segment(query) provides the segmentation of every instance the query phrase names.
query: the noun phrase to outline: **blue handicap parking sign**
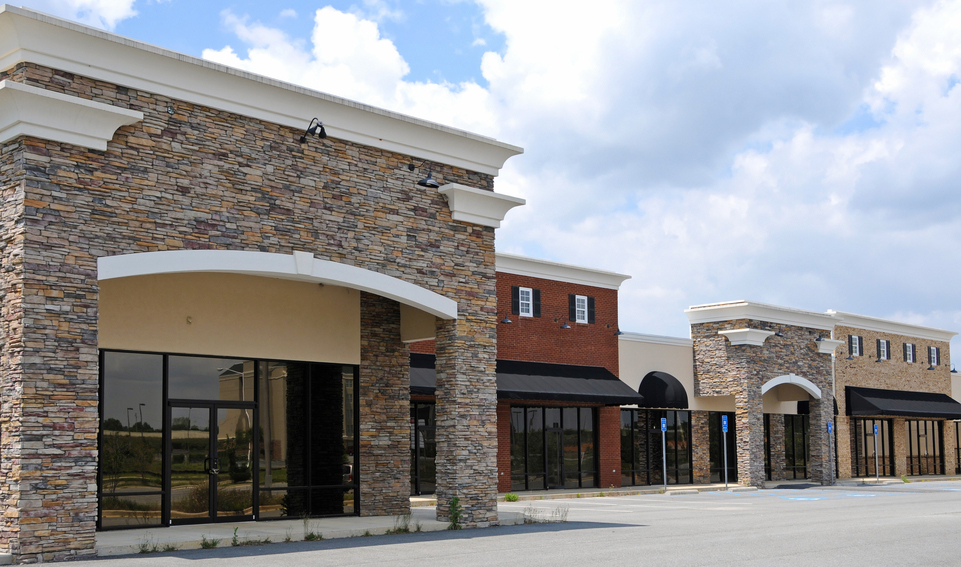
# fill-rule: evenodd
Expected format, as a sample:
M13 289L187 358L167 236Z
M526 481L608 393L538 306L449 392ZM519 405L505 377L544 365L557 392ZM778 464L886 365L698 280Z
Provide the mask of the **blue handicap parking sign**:
M878 435L878 425L876 424L874 424L874 435Z
M833 424L832 422L828 422L828 433L832 433L833 431Z
M722 420L722 431L725 433L729 432L728 431L728 416L722 416L724 415L721 416Z
M661 418L661 430L662 432L666 432L667 428L667 422L666 418Z

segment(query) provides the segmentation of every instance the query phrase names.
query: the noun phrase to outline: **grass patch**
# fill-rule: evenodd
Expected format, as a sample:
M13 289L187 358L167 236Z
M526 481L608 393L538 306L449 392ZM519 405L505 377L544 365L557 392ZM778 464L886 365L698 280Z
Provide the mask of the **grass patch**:
M516 502L519 500L519 496L515 493L510 492L505 494L505 502Z
M204 549L209 549L216 548L219 544L221 540L216 538L209 539L203 534L200 536L202 537L201 546Z

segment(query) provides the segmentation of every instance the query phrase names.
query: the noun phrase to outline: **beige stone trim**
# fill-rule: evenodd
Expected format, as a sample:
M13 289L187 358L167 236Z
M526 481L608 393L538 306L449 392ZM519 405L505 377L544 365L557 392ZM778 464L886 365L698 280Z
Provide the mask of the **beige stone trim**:
M526 204L524 199L470 187L460 184L452 183L439 187L438 192L446 198L450 207L453 220L472 223L495 228L499 228L509 209Z
M549 261L502 253L496 253L496 271L504 273L558 281L615 290L631 276L612 272L587 268ZM650 335L634 335L639 337L643 336L650 337ZM691 346L689 341L686 346Z
M726 336L730 342L731 346L749 345L756 346L761 346L768 337L774 335L775 331L769 331L757 329L744 328L744 329L719 330L717 334Z

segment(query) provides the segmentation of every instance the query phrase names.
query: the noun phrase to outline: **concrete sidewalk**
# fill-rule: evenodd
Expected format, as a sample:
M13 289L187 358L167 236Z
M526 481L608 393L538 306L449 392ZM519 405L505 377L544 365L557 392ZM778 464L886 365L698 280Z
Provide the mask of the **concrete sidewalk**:
M191 549L206 547L229 547L233 545L250 545L319 539L331 539L380 535L404 529L403 518L398 516L374 517L347 517L226 523L191 525L96 532L96 550L99 557ZM426 532L448 530L449 523L435 520L436 512L433 507L419 507L413 509L407 528L410 532L421 531ZM523 514L503 511L499 511L500 525L524 524Z

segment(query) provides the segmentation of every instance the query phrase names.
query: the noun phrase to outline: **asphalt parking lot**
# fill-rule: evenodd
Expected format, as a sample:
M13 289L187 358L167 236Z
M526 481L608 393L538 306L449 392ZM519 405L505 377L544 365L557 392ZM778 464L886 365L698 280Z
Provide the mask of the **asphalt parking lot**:
M83 564L106 567L229 566L234 567L352 565L458 565L463 567L533 565L769 566L782 564L831 566L932 565L961 565L961 482L930 482L895 486L781 489L746 492L709 492L679 495L652 495L525 502L501 504L501 509L567 521L454 532L419 533L249 547L200 550L94 560Z

